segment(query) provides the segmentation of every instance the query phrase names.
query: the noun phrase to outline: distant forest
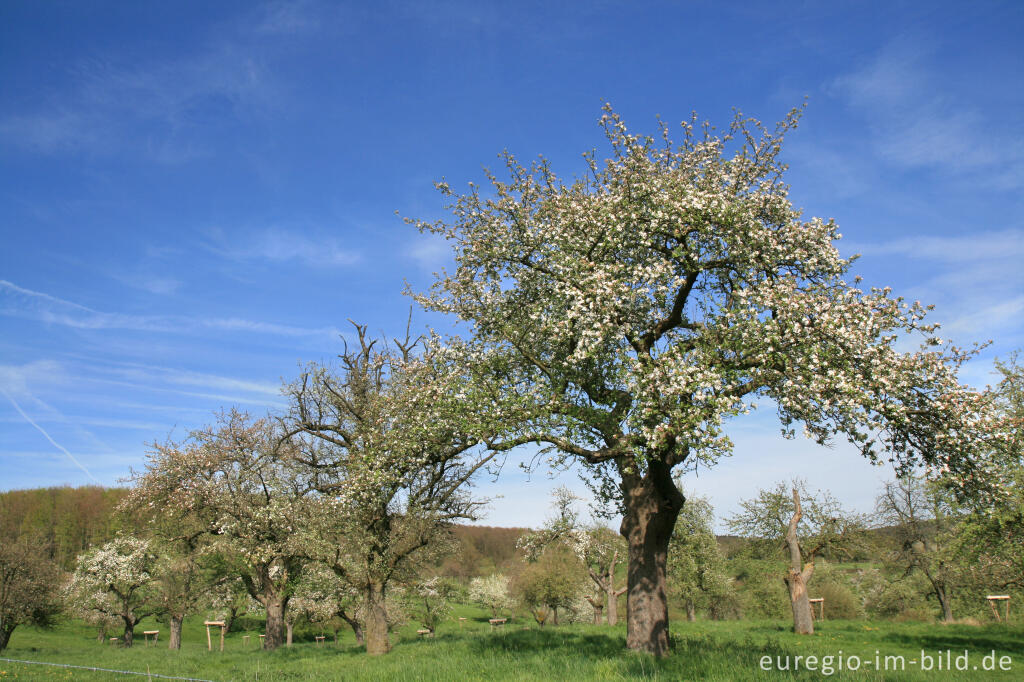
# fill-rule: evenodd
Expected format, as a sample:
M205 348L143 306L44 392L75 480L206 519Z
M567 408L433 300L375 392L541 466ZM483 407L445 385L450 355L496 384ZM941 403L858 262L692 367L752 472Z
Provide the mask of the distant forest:
M0 492L0 542L8 542L25 535L38 541L40 550L67 572L73 570L77 556L88 548L106 543L121 530L128 532L138 530L135 520L119 512L117 507L127 493L127 489L95 486L73 487L65 486ZM516 541L528 529L459 525L452 528L453 543L452 552L439 566L442 575L459 578L469 578L507 569L517 557Z

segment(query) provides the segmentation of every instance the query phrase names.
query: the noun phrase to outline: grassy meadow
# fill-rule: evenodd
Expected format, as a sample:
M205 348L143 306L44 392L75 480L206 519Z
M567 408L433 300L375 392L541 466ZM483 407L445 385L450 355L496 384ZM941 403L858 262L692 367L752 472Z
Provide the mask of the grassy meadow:
M511 620L504 630L491 631L484 612L466 605L454 613L468 618L461 627L453 620L441 626L434 639L420 639L412 623L394 634L395 649L386 656L370 659L356 645L351 631L343 631L337 643L315 644L315 630L297 628L295 645L275 651L258 650L259 622L242 619L240 631L227 634L225 652L208 652L201 618L186 622L181 652L166 649L167 625L144 621L139 628L135 647L127 649L97 643L94 629L70 620L49 631L19 627L3 657L211 680L604 680L633 679L686 680L805 680L827 678L845 680L1018 680L1024 670L1024 628L1021 624L951 625L856 620L820 622L815 636L795 636L784 621L673 622L674 654L663 661L624 651L625 626L564 625L541 628L521 618ZM77 680L146 679L136 676L0 661L0 680ZM761 657L818 656L815 670L761 671ZM970 651L969 666L980 668L960 672L935 670L938 651L952 650L952 657ZM823 657L840 655L847 661L852 654L866 661L858 671L839 670L834 658L832 675L822 674ZM994 649L998 657L1010 656L1013 667L1008 671L982 671L983 657ZM903 656L905 670L875 671L876 650L880 656ZM141 631L160 628L160 646L145 646ZM933 671L919 671L921 650L933 657Z

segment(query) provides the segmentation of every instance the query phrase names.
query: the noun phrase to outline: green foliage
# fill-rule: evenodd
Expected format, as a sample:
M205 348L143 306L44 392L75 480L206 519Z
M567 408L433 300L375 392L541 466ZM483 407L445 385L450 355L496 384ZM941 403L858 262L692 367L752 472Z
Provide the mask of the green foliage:
M843 509L839 502L827 491L818 491L812 495L804 481L795 480L791 483L780 482L773 488L760 490L757 497L740 502L742 511L726 520L730 530L744 537L750 538L766 557L772 556L769 547L784 549L783 539L795 509L791 490L796 489L800 495L802 516L796 531L803 561L814 561L818 556L832 559L849 558L864 544L867 521L863 516Z
M97 486L71 487L65 486L24 490L14 490L0 493L0 542L10 542L27 535L38 541L38 548L65 570L73 570L77 555L93 546L102 544L112 539L119 530L131 531L137 527L133 519L115 514L115 510L127 493L127 488L104 488Z
M56 594L60 578L56 565L40 551L44 547L37 538L22 537L15 541L0 542L0 651L4 651L15 628L22 625L50 626L63 605Z
M563 548L553 547L544 552L536 561L525 565L512 581L512 592L533 614L538 623L543 624L549 620L557 621L558 609L569 610L578 604L578 596L583 588L584 576L578 560L571 552Z
M928 592L928 585L923 575L916 573L909 575L882 571L876 568L865 572L861 577L860 586L865 612L869 617L929 621L934 619L934 608L928 604L925 596Z
M784 562L752 559L737 559L729 562L729 570L733 575L735 587L744 618L762 618L783 619L790 616L790 607L786 589L780 577L784 571Z
M735 613L739 605L735 597L731 582L725 568L725 560L713 531L713 509L709 500L703 497L689 496L677 520L669 546L668 574L670 591L686 608L707 611L709 616L715 618L729 617Z

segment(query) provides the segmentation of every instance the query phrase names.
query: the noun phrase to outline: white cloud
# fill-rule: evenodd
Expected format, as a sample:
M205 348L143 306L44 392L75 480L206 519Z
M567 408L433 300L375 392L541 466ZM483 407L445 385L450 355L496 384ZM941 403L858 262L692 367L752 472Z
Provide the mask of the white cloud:
M981 232L960 236L941 236L923 235L874 244L863 245L860 249L863 254L901 255L913 258L954 262L988 260L1018 260L1024 257L1024 230L1016 229L1007 229L1000 231Z
M120 366L96 369L102 373L151 384L171 384L259 394L270 396L279 396L281 392L281 385L277 383L265 383L173 368L125 363Z
M1024 252L1024 230L1007 229L954 236L922 235L875 243L851 245L874 261L887 258L898 259L905 268L908 260L916 261L915 271L924 273L913 285L900 292L908 298L937 305L931 319L942 324L942 336L955 338L960 343L993 339L1014 345L1021 341L1020 316L1024 309L1024 271L1020 265Z
M452 248L442 236L431 234L424 234L413 240L404 252L406 256L414 261L423 269L432 272L436 272L442 269L452 258Z
M22 365L0 365L0 386L13 396L20 397L30 396L32 386L61 383L65 376L63 368L56 362L52 360L38 360Z
M978 173L986 182L1002 189L1015 189L1024 185L1024 144L1016 130L1004 125L1005 117L981 109L964 100L963 94L953 97L944 83L944 75L929 64L931 50L912 40L904 38L882 50L875 58L858 70L834 79L828 89L868 117L871 133L870 141L876 154L892 164L909 168L927 168L960 174Z
M206 329L229 331L238 331L294 337L329 337L335 340L341 332L334 327L306 328L234 318L203 318L162 315L133 315L98 311L48 294L23 288L5 280L0 280L0 314L29 319L80 329L100 330L123 329L140 331L186 333Z
M244 261L255 260L274 262L297 261L309 266L320 267L335 267L352 265L360 260L359 252L344 247L338 240L328 237L315 237L291 230L279 228L268 228L240 235L229 236L221 229L210 231L211 241L206 245L210 250L234 260Z
M0 119L0 141L48 154L69 152L107 155L119 153L142 154L157 162L178 164L210 153L196 135L198 128L209 123L194 113L211 104L230 111L235 119L242 119L277 102L264 61L264 41L255 39L262 34L252 26L243 26L241 32L220 31L217 40L206 45L192 46L186 58L117 64L100 58L80 61L69 66L69 85L61 89L39 88L37 101Z

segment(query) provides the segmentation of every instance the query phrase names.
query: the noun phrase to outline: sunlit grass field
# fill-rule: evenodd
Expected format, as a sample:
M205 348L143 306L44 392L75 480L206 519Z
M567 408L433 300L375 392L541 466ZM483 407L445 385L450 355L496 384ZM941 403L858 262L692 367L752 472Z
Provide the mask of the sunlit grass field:
M26 628L16 630L3 658L51 662L154 674L214 680L599 680L636 679L685 680L813 679L870 680L1024 680L1024 628L1021 624L957 625L855 621L823 621L814 637L795 636L782 621L673 622L674 655L662 661L624 651L624 626L561 625L542 628L522 618L511 620L503 630L492 631L483 612L468 606L458 608L451 621L442 625L434 639L419 639L414 623L393 634L394 650L387 656L369 659L356 645L352 633L346 629L336 645L328 632L326 644L315 644L313 629L297 629L295 645L275 651L259 651L257 621L243 621L243 631L228 633L224 652L206 650L206 634L199 618L186 623L181 652L166 649L167 625L146 621L137 630L136 645L129 650L98 643L91 627L68 621L49 631ZM146 677L0 661L0 680L79 680L142 679ZM939 653L950 649L952 662L966 650L970 656L967 671L936 670ZM762 671L761 662L763 657L790 657L790 671ZM1010 656L1011 670L982 671L986 654L998 664L1000 656ZM884 656L903 656L903 670L876 671L876 660L884 665ZM160 628L160 646L145 646L141 631ZM855 655L863 661L859 671L838 670L840 654L845 662ZM920 671L922 648L932 659L932 671ZM823 675L824 656L832 656L832 674ZM807 670L806 656L818 656L813 670ZM802 656L800 671L792 671L795 656ZM467 617L460 628L454 616Z

